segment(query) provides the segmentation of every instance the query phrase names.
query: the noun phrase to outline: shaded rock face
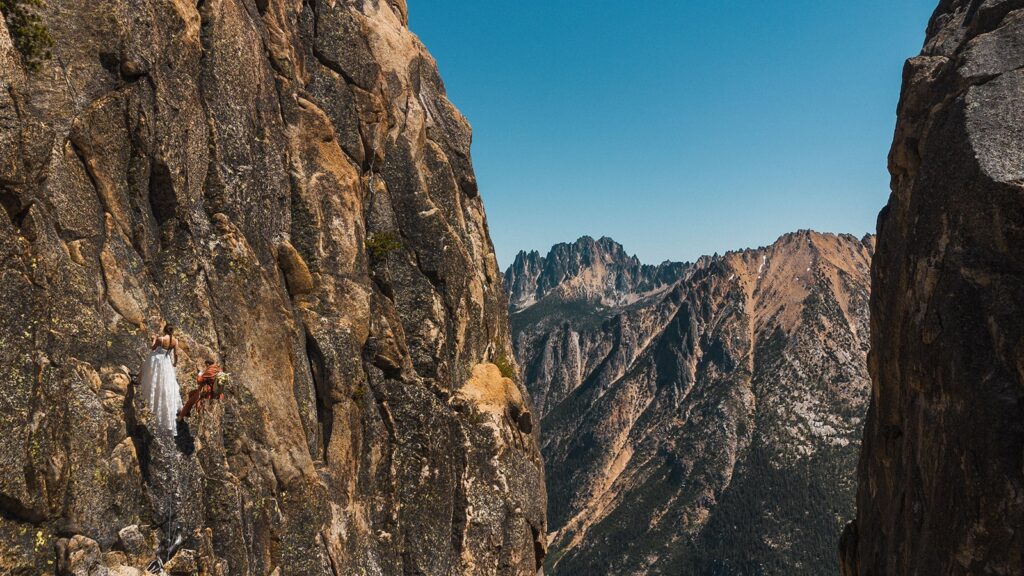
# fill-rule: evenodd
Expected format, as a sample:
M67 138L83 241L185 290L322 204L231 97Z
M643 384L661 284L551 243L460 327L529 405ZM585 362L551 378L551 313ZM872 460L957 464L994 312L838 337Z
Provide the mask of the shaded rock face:
M547 467L551 550L546 564L551 574L835 574L838 570L835 551L842 526L853 516L856 458L862 420L868 401L867 368L869 269L874 239L800 232L783 236L773 246L703 258L694 264L666 264L659 267L661 282L632 284L644 291L620 294L614 306L600 290L525 289L523 293L546 295L512 314L515 348L527 385L541 413L542 447ZM632 257L602 261L603 270L630 269ZM524 254L506 274L506 279L527 274L515 268L532 258ZM588 271L563 274L568 283L595 273ZM619 247L605 253L624 254Z
M0 573L134 573L170 534L183 534L185 554L173 570L217 574L534 574L545 552L545 495L537 439L516 422L532 410L523 387L491 363L511 357L506 300L470 162L470 125L448 101L433 60L409 29L404 1L159 0L92 2L49 0L39 14L56 43L37 71L23 65L6 25L0 24L0 339L0 432ZM226 397L193 418L188 438L156 435L123 366L136 370L162 322L174 323L181 343L178 376L184 393L204 355L216 354L235 381ZM479 373L488 382L486 399L462 389Z
M842 548L843 574L1024 574L1024 285L1024 69L1024 3L1013 1L942 1L930 23L923 53L907 62L895 136L889 162L893 192L878 221L878 249L872 272L871 406L867 419L860 463L856 521L846 530Z

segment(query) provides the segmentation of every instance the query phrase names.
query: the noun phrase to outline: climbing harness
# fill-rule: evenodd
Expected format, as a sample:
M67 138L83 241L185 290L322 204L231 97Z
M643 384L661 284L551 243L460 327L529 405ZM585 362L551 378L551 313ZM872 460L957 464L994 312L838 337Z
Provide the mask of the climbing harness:
M376 158L376 152L377 148L376 143L376 134L374 134L374 141L370 151L371 155L371 161L367 173L367 197L371 210L375 199L375 190L373 185L374 179L374 170Z

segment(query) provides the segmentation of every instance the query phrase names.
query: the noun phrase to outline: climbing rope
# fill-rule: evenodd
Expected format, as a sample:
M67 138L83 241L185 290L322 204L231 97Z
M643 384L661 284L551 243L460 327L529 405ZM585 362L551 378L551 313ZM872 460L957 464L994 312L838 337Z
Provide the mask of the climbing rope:
M163 574L165 565L169 562L183 542L183 538L179 531L178 513L176 505L183 491L182 480L180 465L181 456L175 446L171 446L172 453L171 464L167 472L168 486L165 507L165 517L163 528L163 541L157 551L155 559L147 566L146 571L151 574Z
M179 457L176 449L173 453L172 464L170 472L171 476L171 490L168 490L167 521L164 532L165 534L165 543L164 550L165 554L164 563L169 562L172 551L175 533L175 527L177 519L177 512L178 484L180 476L178 463Z
M376 132L374 131L373 143L371 141L371 160L369 168L367 172L367 196L371 210L375 199L375 190L373 186L374 172L376 157Z

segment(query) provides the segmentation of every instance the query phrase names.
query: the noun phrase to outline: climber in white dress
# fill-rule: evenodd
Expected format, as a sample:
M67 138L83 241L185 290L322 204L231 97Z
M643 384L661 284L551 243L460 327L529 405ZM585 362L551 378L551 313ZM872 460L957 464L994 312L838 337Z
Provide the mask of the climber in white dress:
M167 324L162 335L154 337L151 344L151 351L143 366L140 382L140 393L146 405L152 412L157 430L174 433L176 429L176 416L182 405L179 386L176 380L177 348L178 341L174 336L174 326Z

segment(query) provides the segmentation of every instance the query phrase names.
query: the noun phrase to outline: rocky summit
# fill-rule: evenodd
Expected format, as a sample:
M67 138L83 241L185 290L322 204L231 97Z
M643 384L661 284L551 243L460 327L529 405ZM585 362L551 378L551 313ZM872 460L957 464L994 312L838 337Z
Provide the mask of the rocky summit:
M3 0L0 9L0 258L0 574L136 575L159 556L169 574L268 575L534 575L545 553L545 491L531 404L516 376L502 285L471 163L469 124L450 103L432 57L409 29L405 0L134 0ZM133 378L164 322L177 326L181 392L191 389L202 358L215 355L232 377L223 399L209 401L173 442L156 431Z
M922 53L906 63L896 131L889 159L893 195L878 218L878 248L873 270L871 358L872 397L860 462L856 520L844 534L842 550L843 573L848 576L917 574L926 575L1014 575L1024 573L1024 191L1024 2L1007 0L943 0L932 17Z
M553 247L547 256L522 252L505 274L510 297L515 352L540 415L549 494L550 552L545 566L552 575L633 574L837 574L836 546L844 524L853 516L857 453L870 392L867 371L869 271L875 239L804 231L786 235L769 247L701 258L693 264L642 265L611 240L586 238Z

